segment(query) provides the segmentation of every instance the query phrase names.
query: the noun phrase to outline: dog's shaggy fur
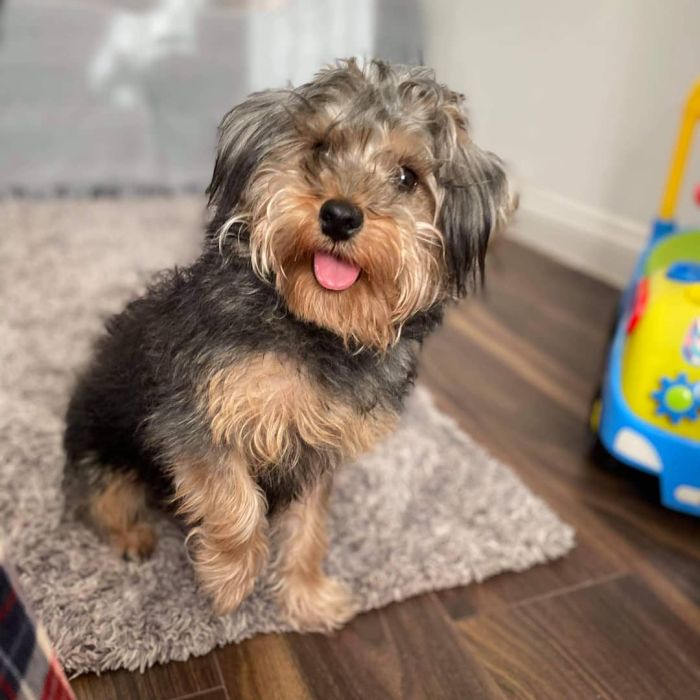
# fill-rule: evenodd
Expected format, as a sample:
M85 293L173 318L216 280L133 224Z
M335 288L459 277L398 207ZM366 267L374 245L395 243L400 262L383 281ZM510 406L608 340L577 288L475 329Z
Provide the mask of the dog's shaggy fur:
M256 93L224 117L210 192L211 216L201 256L190 268L166 272L146 293L109 321L92 362L79 381L68 410L65 438L67 489L79 495L80 508L126 557L146 556L155 542L147 521L146 497L174 505L191 527L189 541L200 582L220 613L233 609L248 594L268 558L269 537L279 537L278 587L281 606L298 629L332 629L346 621L354 609L347 590L323 574L325 507L334 469L390 431L414 380L420 343L440 321L445 303L464 294L482 266L489 233L506 218L511 202L501 162L471 143L460 96L437 83L429 70L371 62L362 69L352 60L322 71L313 81L296 89ZM319 271L324 260L333 275L338 265L358 276L331 289ZM328 214L328 201L341 208Z

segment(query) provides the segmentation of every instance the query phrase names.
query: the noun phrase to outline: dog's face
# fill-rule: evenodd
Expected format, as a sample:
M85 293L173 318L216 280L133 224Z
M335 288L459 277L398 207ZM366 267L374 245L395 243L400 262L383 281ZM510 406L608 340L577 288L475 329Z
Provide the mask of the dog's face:
M510 205L507 181L499 161L470 142L461 96L436 83L428 69L390 66L376 61L361 69L351 61L321 72L314 81L292 91L273 91L256 94L227 114L220 127L220 143L209 196L213 214L210 230L224 253L230 247L249 256L255 273L274 284L294 315L338 333L345 341L385 350L399 335L402 325L414 315L451 296L463 295L474 273L482 265L489 234L507 215Z

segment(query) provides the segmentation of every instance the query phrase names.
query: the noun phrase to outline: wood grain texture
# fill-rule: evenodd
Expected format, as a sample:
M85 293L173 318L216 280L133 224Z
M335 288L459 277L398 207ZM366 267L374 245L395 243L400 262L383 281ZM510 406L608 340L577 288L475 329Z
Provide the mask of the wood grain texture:
M578 548L564 559L520 573L505 574L468 587L425 595L360 616L337 635L269 635L220 649L202 658L147 671L145 675L121 673L82 677L73 682L79 698L159 698L169 700L211 689L211 700L220 700L225 686L229 698L362 698L656 698L688 698L698 696L700 659L700 522L665 510L630 474L593 465L588 455L587 417L589 402L599 380L604 348L617 296L610 288L506 240L490 258L486 292L477 299L450 312L443 328L425 344L421 378L431 389L438 405L497 456L510 464L526 483L577 528Z
M72 681L72 686L78 700L86 700L95 698L101 700L160 700L192 695L211 690L222 686L221 676L215 664L207 657L201 657L182 662L175 662L164 665L153 666L142 674L137 672L120 671L108 672L101 675L89 674L79 677Z
M466 651L480 661L508 697L558 700L562 698L611 698L643 700L686 699L696 697L700 683L700 639L684 625L634 576L624 576L614 580L517 606L493 615L480 616L460 623Z
M292 649L310 694L315 698L365 700L369 698L478 698L501 697L496 684L461 648L456 630L433 595L428 594L360 616L332 639L316 635L293 635Z
M271 700L305 700L312 695L302 674L293 651L294 639L293 635L262 635L237 645L229 645L214 652L216 660L222 671L224 681L231 698L265 698Z

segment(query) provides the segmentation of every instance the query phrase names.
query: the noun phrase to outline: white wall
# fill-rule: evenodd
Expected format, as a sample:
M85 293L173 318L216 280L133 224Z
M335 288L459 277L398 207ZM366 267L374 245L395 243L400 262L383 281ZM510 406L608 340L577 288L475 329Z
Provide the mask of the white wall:
M685 96L694 81L700 79L700 0L533 0L529 1L425 0L423 7L427 35L426 62L436 68L439 78L468 95L476 141L504 156L513 166L522 186L522 203L514 233L552 254L619 284L625 281L657 208ZM700 211L690 203L690 185L700 183L700 132L684 193L681 221L699 223Z
M258 90L291 84L298 85L310 80L320 67L338 58L373 55L374 45L375 0L288 0L283 3L271 3L268 11L252 13L250 24L250 82L252 90Z

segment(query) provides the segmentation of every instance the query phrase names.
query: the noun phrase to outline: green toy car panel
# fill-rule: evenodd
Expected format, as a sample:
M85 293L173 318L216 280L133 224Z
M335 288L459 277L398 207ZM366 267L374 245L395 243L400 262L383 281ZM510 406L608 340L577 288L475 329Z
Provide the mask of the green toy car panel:
M671 236L654 247L647 260L644 269L644 274L648 276L657 270L662 269L678 261L700 262L700 231L691 231Z

